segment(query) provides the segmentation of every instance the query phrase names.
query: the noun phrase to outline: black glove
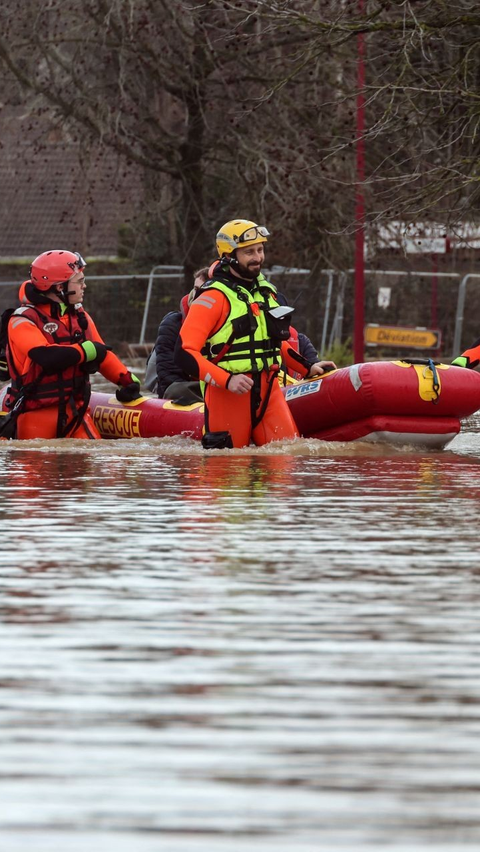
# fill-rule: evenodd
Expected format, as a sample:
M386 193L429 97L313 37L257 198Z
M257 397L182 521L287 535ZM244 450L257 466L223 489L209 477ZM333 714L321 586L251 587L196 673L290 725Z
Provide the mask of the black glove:
M129 384L123 387L119 387L116 391L116 397L118 401L124 403L131 402L141 397L141 392L139 382L134 381Z

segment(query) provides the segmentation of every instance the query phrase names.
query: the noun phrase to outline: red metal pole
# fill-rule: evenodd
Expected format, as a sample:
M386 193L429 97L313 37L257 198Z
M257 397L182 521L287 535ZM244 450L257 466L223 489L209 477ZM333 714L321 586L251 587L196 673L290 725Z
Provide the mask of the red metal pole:
M364 297L365 291L364 270L365 205L364 198L365 163L365 142L364 138L365 116L365 97L364 93L365 73L364 55L365 49L364 33L359 33L357 37L357 91L356 114L356 181L355 204L355 233L354 328L354 363L360 363L364 362ZM364 0L358 0L358 10L361 17L364 10Z
M438 318L438 278L436 274L438 271L438 260L437 255L435 252L432 256L432 272L435 273L432 277L431 282L431 315L430 320L432 329L437 328Z

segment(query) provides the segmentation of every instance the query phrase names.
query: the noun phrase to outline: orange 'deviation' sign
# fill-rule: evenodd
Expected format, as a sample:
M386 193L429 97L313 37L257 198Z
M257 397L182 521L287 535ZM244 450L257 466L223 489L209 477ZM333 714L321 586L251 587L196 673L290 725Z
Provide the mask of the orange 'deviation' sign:
M392 326L382 326L374 324L367 324L364 330L364 337L366 345L379 346L416 348L421 349L439 349L441 342L441 331L424 328L415 328Z

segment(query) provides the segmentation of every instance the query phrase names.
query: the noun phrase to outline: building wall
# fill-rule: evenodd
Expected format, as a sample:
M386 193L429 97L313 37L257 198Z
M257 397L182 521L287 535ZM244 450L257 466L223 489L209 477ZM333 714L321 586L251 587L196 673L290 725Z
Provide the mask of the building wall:
M0 156L0 253L2 257L32 257L44 250L56 247L73 248L91 256L110 256L118 254L118 233L121 226L129 223L141 206L143 193L142 173L135 166L123 164L118 156L94 143L88 150L59 127L53 128L44 121L34 121L19 108L11 108L2 128Z

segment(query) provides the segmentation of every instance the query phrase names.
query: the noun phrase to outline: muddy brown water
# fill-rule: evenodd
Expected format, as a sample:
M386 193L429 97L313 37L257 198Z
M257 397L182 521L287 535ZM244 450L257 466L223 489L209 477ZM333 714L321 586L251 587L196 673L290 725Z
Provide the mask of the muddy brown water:
M192 440L15 442L0 445L1 513L2 517L0 659L0 849L4 852L32 849L53 852L316 852L320 850L453 850L480 847L480 420L473 418L448 448L440 452L298 440L256 449L206 454Z

